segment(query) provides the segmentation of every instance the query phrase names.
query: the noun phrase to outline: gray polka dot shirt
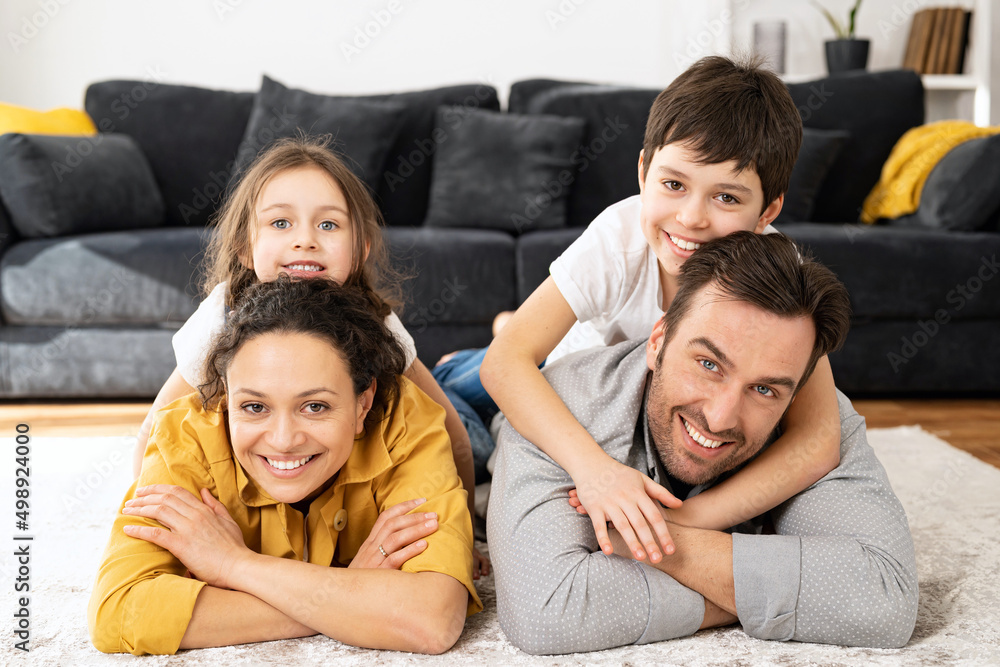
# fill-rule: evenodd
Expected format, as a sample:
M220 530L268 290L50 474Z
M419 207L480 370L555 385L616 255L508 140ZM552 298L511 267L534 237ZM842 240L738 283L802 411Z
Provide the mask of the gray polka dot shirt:
M915 625L918 591L913 546L905 514L866 438L864 421L838 391L842 425L841 464L819 482L769 513L777 535L758 534L764 518L743 524L733 536L733 569L738 617L746 633L757 638L894 648L906 644ZM488 516L488 538L494 566L499 622L510 640L527 653L546 654L589 651L636 643L649 643L696 633L704 616L704 598L652 566L600 552L590 519L576 513L566 500L574 482L560 466L505 423L500 434ZM643 339L577 353L544 368L544 374L571 411L610 456L665 482L646 430L643 406L647 374ZM692 489L693 496L708 485Z

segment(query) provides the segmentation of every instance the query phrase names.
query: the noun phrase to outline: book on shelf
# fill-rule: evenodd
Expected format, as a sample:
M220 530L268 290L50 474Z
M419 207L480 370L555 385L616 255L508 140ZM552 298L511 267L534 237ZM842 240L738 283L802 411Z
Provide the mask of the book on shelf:
M913 17L902 66L922 74L959 74L963 71L965 54L968 47L971 12L959 7L936 7L919 10Z

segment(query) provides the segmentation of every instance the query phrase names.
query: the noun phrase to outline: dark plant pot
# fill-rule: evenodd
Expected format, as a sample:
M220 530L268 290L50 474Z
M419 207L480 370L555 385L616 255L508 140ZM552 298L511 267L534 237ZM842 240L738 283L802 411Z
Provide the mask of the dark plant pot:
M828 72L833 73L854 70L861 70L866 69L870 42L866 39L840 39L825 42L825 49Z

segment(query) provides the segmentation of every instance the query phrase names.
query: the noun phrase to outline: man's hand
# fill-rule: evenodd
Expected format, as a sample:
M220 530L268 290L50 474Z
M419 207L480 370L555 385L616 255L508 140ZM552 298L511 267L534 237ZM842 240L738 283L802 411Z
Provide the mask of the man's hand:
M224 506L206 489L201 489L201 500L182 487L167 485L153 485L137 488L136 497L126 502L121 514L132 516L140 516L158 521L164 527L125 525L124 532L129 536L150 542L170 551L197 579L219 588L233 588L228 581L242 557L254 555L245 545L241 531Z
M572 491L570 501L580 513L590 515L601 550L608 555L616 550L609 538L607 523L611 522L623 538L628 551L638 560L645 560L648 554L651 563L659 562L664 554L673 554L674 547L666 522L656 501L673 508L680 507L682 503L663 487L655 483L647 476L604 455L596 464L575 473L574 481L577 485L575 496ZM657 539L663 550L662 554L657 544Z
M424 551L428 545L424 538L438 530L437 513L408 513L427 501L421 498L398 503L380 514L369 535L351 562L348 567L373 569L381 568L398 570L405 562Z

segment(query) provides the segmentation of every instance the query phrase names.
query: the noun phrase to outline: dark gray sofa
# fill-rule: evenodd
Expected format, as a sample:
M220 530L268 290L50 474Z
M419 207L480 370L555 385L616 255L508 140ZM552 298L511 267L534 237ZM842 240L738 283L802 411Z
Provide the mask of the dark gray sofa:
M198 265L209 231L205 228L227 182L251 111L254 95L163 84L147 85L139 103L131 98L142 82L110 81L90 86L85 107L103 132L129 135L144 153L163 200L163 221L139 228L28 237L12 223L2 182L0 217L0 398L152 397L175 364L169 338L198 305ZM851 394L997 393L1000 387L1000 282L986 269L1000 252L997 212L976 232L853 224L894 143L907 129L923 122L923 90L918 76L900 71L849 74L789 87L808 129L844 132L816 135L840 145L832 160L802 155L796 188L798 218L786 214L776 226L812 250L845 281L853 299L854 325L845 348L831 359L839 388ZM648 109L658 91L541 80L515 83L510 92L509 113L583 118L587 123L572 162L575 180L569 188L563 229L481 229L475 212L470 210L468 224L457 227L426 226L436 148L429 143L440 104L499 111L495 89L474 85L368 98L403 105L402 125L385 162L386 174L408 163L406 179L372 178L388 226L386 235L397 266L409 274L403 318L416 341L420 357L429 367L446 351L489 343L491 318L500 310L515 308L546 277L548 265L605 206L637 192L636 165ZM5 157L0 140L0 175Z

